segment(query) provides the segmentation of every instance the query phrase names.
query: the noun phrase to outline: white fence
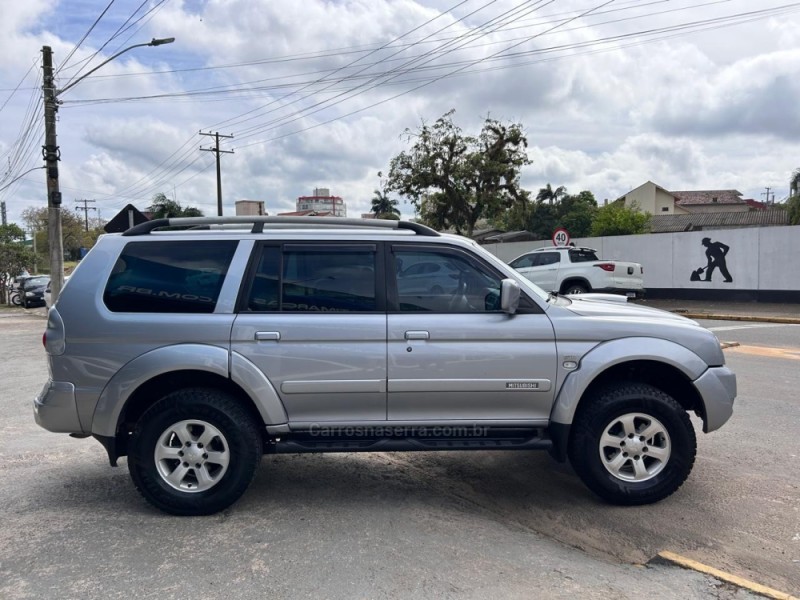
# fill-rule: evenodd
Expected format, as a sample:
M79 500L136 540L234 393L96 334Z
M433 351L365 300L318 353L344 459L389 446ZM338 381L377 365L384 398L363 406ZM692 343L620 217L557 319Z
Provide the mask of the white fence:
M574 239L576 245L595 248L601 258L638 262L644 266L644 283L650 297L705 298L780 301L800 301L800 226L782 226L623 236ZM532 249L552 245L551 241L486 244L485 248L507 262ZM725 269L731 281L725 281ZM710 269L711 281L706 281Z

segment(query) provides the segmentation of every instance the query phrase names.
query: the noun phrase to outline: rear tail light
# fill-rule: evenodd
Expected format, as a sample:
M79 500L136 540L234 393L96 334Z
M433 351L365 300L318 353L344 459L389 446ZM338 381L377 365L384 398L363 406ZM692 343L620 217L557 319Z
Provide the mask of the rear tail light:
M611 263L599 263L592 266L598 267L608 272L613 272L615 269L615 264Z
M47 335L46 330L42 335L42 343L45 348L46 348L46 341Z

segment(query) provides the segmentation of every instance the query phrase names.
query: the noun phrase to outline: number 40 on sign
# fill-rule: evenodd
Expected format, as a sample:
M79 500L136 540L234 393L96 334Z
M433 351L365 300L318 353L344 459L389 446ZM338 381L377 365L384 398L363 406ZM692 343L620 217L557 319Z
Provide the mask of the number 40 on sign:
M568 231L564 228L558 228L553 232L552 239L554 246L567 246L570 241L570 236Z

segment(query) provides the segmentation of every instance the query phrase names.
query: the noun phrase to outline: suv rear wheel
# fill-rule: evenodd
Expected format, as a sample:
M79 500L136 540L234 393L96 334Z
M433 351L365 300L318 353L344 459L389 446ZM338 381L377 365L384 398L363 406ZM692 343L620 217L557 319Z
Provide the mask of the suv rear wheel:
M587 486L599 496L612 503L624 505L638 505L656 502L672 494L683 484L692 469L696 452L696 439L694 429L685 410L670 396L650 385L637 383L621 383L604 388L585 400L587 406L576 415L569 447L569 456L574 469Z
M217 390L204 388L194 388L172 392L158 401L141 416L133 432L128 460L130 474L137 488L146 500L161 510L178 515L207 515L225 509L239 499L251 482L262 453L262 441L257 427L250 415L233 396Z

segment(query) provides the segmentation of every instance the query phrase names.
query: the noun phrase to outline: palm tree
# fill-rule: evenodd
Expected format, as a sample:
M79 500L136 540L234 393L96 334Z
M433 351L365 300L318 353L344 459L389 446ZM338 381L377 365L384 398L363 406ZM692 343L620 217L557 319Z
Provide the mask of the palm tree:
M790 180L790 197L797 196L800 190L800 167L794 171Z
M540 189L535 199L540 203L548 200L548 204L558 203L559 200L565 195L567 191L565 186L560 186L554 190L548 181L546 187Z
M371 201L371 212L375 214L376 218L387 219L394 219L399 218L400 212L398 208L398 201L389 197L386 193L376 189L374 191L374 195Z

